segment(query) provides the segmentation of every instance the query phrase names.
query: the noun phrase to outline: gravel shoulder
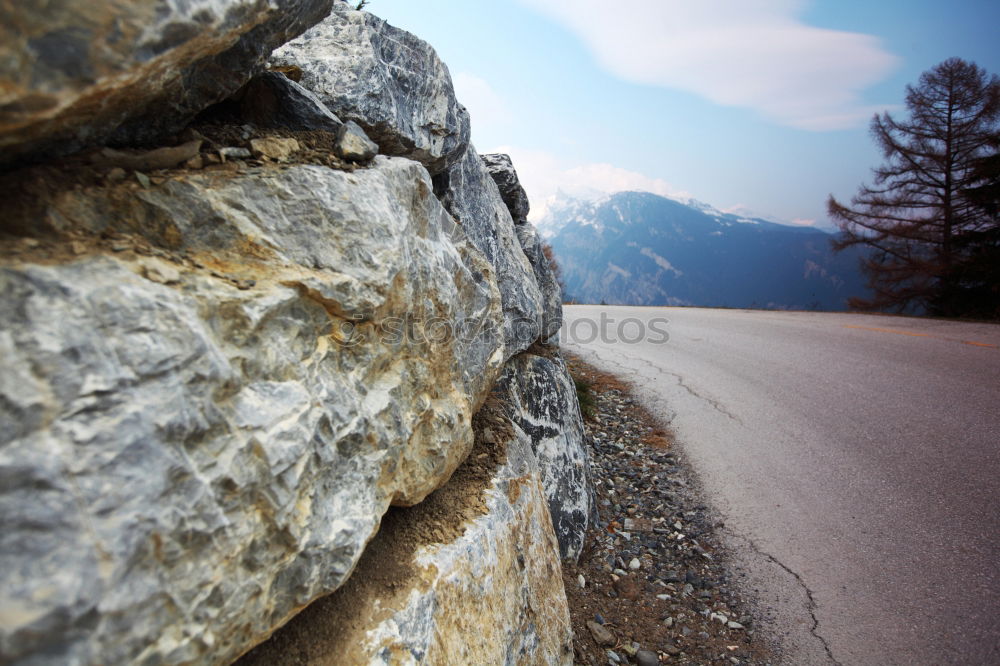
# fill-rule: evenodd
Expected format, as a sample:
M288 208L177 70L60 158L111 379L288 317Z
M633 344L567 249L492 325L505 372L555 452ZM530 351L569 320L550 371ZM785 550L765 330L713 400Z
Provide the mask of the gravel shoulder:
M621 664L776 664L776 651L761 627L769 625L764 610L756 605L724 545L722 525L701 498L696 479L674 444L672 435L632 396L629 386L564 351L570 371L590 400L584 397L585 424L600 517L577 564L564 564L563 573L575 635L575 663L588 665Z

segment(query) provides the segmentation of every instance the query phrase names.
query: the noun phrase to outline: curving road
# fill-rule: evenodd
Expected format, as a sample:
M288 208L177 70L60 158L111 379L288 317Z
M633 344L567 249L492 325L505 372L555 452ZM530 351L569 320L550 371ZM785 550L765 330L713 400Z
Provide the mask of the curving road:
M567 306L561 344L598 366L631 380L648 407L669 422L712 503L722 516L748 583L774 611L774 628L783 635L785 664L1000 664L1000 326L882 316L672 308Z

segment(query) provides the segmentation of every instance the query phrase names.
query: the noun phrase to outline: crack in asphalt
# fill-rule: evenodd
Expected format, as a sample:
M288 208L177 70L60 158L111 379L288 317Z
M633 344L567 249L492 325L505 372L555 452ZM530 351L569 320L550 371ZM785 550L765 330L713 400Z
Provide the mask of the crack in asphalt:
M807 609L812 622L810 633L822 646L830 662L836 666L842 666L840 662L835 658L828 642L819 632L819 621L816 613L818 606L811 590L800 575L771 554L759 548L753 540L748 537L726 530L733 536L747 542L752 550L792 576L805 593L808 601ZM617 354L612 350L607 350L613 354L627 360L640 361L658 373L668 375L675 378L679 386L683 388L694 397L704 401L716 410L734 421L742 424L741 420L723 407L715 400L702 395L687 385L679 374L668 371L643 358L629 357ZM612 365L633 378L640 378L639 370L624 365L620 362L603 356L593 349L585 350L601 361ZM668 424L674 419L671 417Z
M684 389L692 396L705 402L717 411L732 420L742 425L742 421L726 409L715 399L702 395L685 383L684 378L679 374L665 369L644 358L638 357L625 357L621 357L642 362L659 374L667 375L674 378L679 386ZM602 361L612 364L631 375L636 377L640 376L638 370L625 366L618 362L603 357L593 349L586 350ZM610 353L616 353L609 349Z
M812 591L800 575L771 554L758 547L752 539L744 535L737 534L732 530L726 530L731 536L746 541L752 550L776 565L794 578L805 593L808 600L808 610L812 623L810 634L820 642L829 660L836 666L842 666L840 662L835 658L828 642L818 631L819 623L816 613L818 606Z

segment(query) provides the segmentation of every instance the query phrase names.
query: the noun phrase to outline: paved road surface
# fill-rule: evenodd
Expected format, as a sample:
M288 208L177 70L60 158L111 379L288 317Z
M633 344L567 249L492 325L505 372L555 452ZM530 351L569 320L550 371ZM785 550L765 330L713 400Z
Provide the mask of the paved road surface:
M725 530L749 571L748 585L760 588L762 600L775 607L790 664L1000 664L1000 326L861 315L669 308L568 306L562 344L598 365L634 381L647 405L671 423L708 496L725 520ZM604 324L605 335L591 341L603 314L615 322ZM629 345L641 332L637 320L644 323L646 341ZM657 328L668 331L669 341L659 344Z

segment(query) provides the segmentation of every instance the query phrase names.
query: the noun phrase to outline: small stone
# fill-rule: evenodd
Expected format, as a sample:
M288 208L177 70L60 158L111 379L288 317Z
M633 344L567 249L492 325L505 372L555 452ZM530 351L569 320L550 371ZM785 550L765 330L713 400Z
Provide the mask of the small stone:
M361 162L371 160L378 152L379 146L369 139L362 128L353 121L348 121L338 130L337 138L334 148L338 156L348 161Z
M667 617L664 621L664 625L668 628L672 627L674 624L674 618L672 617Z
M638 666L657 666L659 663L659 658L656 652L648 650L638 650L635 655L635 659Z
M127 175L126 171L120 167L115 167L108 171L106 176L106 180L110 183L114 183L123 181Z
M577 580L578 586L578 587L582 589L585 588L586 582L585 578L582 574L578 574Z
M634 600L638 598L640 594L640 590L638 584L631 578L625 577L619 579L613 583L614 590L617 592L620 597L629 600Z
M247 290L255 286L256 281L252 279L236 279L235 282L236 287L241 290Z
M620 646L622 650L631 657L634 657L637 652L637 647L630 644Z
M736 621L730 621L726 624L729 628L734 629L741 630L745 628L744 625Z
M228 147L219 148L218 152L222 162L224 162L228 159L232 159L249 158L253 156L248 149L241 147L230 146Z
M596 643L600 646L608 646L613 645L617 642L611 631L594 621L588 621L586 625Z
M681 652L681 650L675 646L671 645L667 645L663 647L663 652L671 656L678 656Z
M609 660L614 663L622 663L622 659L617 653L612 650L608 650L607 653Z
M75 255L79 255L83 254L86 250L86 246L83 242L79 241L72 241L70 244L70 248L71 252Z
M664 601L668 600L672 598L671 595L665 594L659 594L655 596L657 597L656 598L662 601Z
M292 154L301 148L297 140L293 138L283 138L271 137L262 139L254 139L250 141L251 149L256 156L269 158L278 162L286 162Z
M641 563L638 558L632 558L629 564L629 568L634 571L640 569Z
M137 180L142 186L142 187L147 189L151 187L151 182L148 176L141 172L137 171L134 173Z

